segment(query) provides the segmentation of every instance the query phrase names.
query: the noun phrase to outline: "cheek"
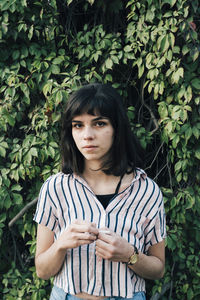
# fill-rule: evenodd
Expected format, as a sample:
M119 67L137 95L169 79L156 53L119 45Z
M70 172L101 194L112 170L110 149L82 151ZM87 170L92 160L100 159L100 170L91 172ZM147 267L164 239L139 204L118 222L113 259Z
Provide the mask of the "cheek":
M112 145L114 140L114 132L109 130L105 132L104 141L107 141L108 144Z

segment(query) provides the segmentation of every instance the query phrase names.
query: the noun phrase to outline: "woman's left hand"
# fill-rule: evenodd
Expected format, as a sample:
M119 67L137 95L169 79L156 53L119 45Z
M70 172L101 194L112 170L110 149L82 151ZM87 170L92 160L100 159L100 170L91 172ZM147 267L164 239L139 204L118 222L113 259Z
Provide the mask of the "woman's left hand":
M134 248L126 239L106 228L100 228L99 231L98 237L96 241L96 255L104 259L113 261L118 262L128 262L130 257L134 252ZM139 258L137 262L133 265L129 266L133 271L141 277L148 279L153 279L153 280L162 278L164 274L165 258L165 242L164 240L160 242L149 247L147 255L139 252Z
M101 258L117 262L128 262L128 261L130 257L134 252L134 247L124 238L107 228L101 228L99 231L98 237L96 241L96 255L101 257Z

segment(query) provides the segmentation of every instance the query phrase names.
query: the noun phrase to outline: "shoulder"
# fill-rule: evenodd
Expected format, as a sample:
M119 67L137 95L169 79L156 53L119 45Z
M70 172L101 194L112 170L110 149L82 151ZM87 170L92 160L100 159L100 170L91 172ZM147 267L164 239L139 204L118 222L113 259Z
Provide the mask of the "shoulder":
M141 180L145 181L147 177L147 173L142 169L140 168L136 168L134 174L134 180Z
M147 210L156 210L163 205L163 197L162 192L158 185L154 180L147 176L147 174L144 170L140 169L137 168L136 171L141 192L140 194L142 198L142 202L144 206L145 206Z
M60 200L67 195L68 191L67 187L69 183L69 180L73 180L73 175L71 174L65 174L61 172L58 173L53 175L47 178L45 182L43 184L40 190L39 199L40 202L43 201L51 203L56 208L58 205L58 201L60 204Z
M63 182L64 181L68 181L71 177L72 179L72 175L70 174L65 174L62 172L61 172L54 174L47 178L43 184L41 189L45 188L47 189L51 189L51 188L60 186Z
M150 178L144 170L139 168L136 168L135 177L135 178L142 181L144 185L145 183L149 188L152 187L154 188L154 190L160 191L160 189L157 183L151 178Z

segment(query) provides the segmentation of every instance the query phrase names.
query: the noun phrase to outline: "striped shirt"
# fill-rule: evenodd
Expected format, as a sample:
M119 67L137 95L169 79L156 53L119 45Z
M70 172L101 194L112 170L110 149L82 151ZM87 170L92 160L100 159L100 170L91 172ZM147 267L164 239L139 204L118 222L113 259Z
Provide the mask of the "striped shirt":
M96 223L98 228L107 227L123 237L130 243L136 246L141 252L146 253L151 245L161 242L165 237L166 233L164 208L162 194L156 183L148 177L144 171L140 169L136 169L135 177L130 185L124 190L113 197L105 210L102 205L84 179L77 175L73 174L65 174L61 172L48 178L41 189L34 219L37 223L44 225L54 232L55 241L60 235L75 219ZM72 249L68 249L64 262L60 271L55 275L54 284L63 289L66 293L73 294L84 292L92 295L101 296L115 296L127 298L131 298L135 292L145 291L145 280L134 273L126 264L105 260L95 255L95 242L89 245L85 245Z

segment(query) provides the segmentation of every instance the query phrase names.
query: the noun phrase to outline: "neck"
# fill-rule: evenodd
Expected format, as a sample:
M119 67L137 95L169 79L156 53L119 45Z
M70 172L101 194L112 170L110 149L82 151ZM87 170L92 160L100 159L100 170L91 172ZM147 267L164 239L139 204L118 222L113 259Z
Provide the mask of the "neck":
M103 172L104 171L98 170L98 171L96 170L100 167L96 165L87 164L85 167L84 171L82 174L82 176L86 181L95 194L99 195L106 194L111 194L115 193L117 185L118 185L120 180L120 176L108 175ZM129 174L124 174L120 183L119 190L119 191L127 188L131 183L134 177L134 176L133 172Z
M115 193L116 187L119 181L119 177L118 176L110 175L105 174L104 172L99 170L97 171L93 170L95 169L85 168L84 172L83 172L82 176L88 184L95 194L99 195L106 194L111 194Z
M106 176L110 176L106 174L101 170L99 170L100 166L95 164L91 164L93 165L86 165L84 169L83 174L82 174L84 178L93 179L94 181L97 177L97 179L102 178L102 179L108 177Z

